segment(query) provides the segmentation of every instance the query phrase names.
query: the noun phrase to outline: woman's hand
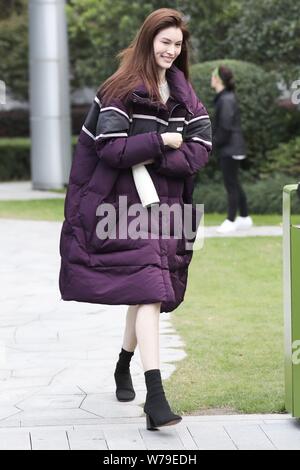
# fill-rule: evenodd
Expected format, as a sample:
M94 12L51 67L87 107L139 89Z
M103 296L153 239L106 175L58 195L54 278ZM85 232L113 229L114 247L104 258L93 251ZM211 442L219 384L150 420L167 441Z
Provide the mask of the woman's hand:
M182 135L181 133L173 132L169 132L165 133L162 133L161 136L163 140L164 144L175 149L179 148L181 146L182 142Z

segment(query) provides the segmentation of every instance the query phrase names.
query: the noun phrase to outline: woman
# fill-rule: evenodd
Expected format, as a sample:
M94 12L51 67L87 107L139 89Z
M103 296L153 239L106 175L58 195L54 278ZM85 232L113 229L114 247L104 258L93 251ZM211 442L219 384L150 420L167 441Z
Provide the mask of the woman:
M119 54L122 60L118 70L101 85L82 128L73 161L65 204L65 217L60 242L61 266L59 283L62 299L103 304L128 304L123 344L115 372L117 400L130 401L135 398L129 367L131 358L138 342L146 381L147 393L144 409L149 429L178 423L182 418L172 412L164 394L159 365L159 323L160 313L173 311L183 300L186 288L188 269L193 250L184 243L188 237L194 243L195 236L174 238L175 225L171 223L169 238L163 237L159 217L154 220L159 226L153 239L121 237L101 239L96 235L104 206L111 205L119 211L111 230L129 228L130 213L123 208L121 198L127 197L130 207L141 202L133 180L132 167L141 163L145 164L159 197L159 201L169 208L176 203L182 211L185 204L193 207L193 230L197 229L197 212L192 200L195 175L207 162L211 147L211 126L206 110L197 97L188 79L188 46L189 34L181 14L177 10L163 8L153 12L147 17L130 46ZM150 233L149 224L150 208L146 208L146 232Z
M248 213L247 201L245 193L238 180L238 172L240 161L246 158L245 151L245 145L241 129L240 116L237 100L234 92L235 88L233 73L228 67L221 65L214 70L211 77L211 87L214 88L217 94L214 100L215 108L215 113L213 123L213 145L220 159L220 165L223 175L224 185L227 192L228 202L228 206L227 219L216 229L220 233L228 233L240 228L250 228L253 224L252 220ZM241 215L236 218L238 208Z

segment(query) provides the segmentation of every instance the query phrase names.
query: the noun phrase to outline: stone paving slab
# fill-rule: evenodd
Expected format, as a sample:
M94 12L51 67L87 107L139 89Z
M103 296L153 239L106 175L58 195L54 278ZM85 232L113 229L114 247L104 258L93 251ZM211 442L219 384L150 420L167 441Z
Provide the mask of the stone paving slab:
M292 419L289 415L275 415L237 415L199 416L184 416L182 421L179 425L162 428L158 431L147 431L145 425L145 419L137 418L124 421L116 419L114 423L77 425L41 426L0 428L0 450L16 449L35 450L135 450L265 450L300 450L300 425L299 420Z

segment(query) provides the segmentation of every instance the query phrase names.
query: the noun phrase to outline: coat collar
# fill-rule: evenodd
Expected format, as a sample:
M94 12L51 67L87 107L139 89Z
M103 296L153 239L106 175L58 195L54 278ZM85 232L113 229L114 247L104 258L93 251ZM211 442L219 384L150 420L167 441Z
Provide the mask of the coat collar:
M192 108L191 97L189 88L188 83L183 73L174 63L170 68L166 70L166 78L168 82L170 90L170 97L165 105L163 104L157 105L164 109L172 107L170 101L174 101L183 105L189 112L193 114L191 108ZM133 99L133 95L138 95L141 99L138 101L151 105L151 101L146 87L142 80L136 87L132 93L129 99Z

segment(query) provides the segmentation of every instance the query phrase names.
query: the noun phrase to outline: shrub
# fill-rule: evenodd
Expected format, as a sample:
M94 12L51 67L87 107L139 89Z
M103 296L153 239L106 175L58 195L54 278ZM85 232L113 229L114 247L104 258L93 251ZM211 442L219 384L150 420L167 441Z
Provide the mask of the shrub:
M31 141L27 138L17 138L3 139L0 139L0 181L7 181L28 180L31 178L30 155ZM77 141L77 136L72 136L73 155L74 153L74 148Z
M282 213L282 193L283 187L287 184L292 184L297 183L297 179L283 174L274 174L267 179L259 181L255 183L244 183L243 187L246 193L250 213L260 214L277 213ZM205 204L205 212L210 213L212 212L223 213L227 211L227 196L222 183L203 184L199 183L195 186L194 196L194 203ZM292 204L293 212L300 213L300 203L299 199L294 199Z
M14 137L30 137L30 118L28 109L14 109L10 110L0 110L0 119L1 123L0 132L0 138ZM71 108L71 112L70 119L71 117L72 134L77 135L79 134L88 112L90 108L90 104L83 105L73 105Z
M276 148L272 150L267 153L267 157L262 169L262 173L266 175L267 174L273 172L280 172L292 177L298 181L300 180L300 137L297 137L286 143L282 143Z

